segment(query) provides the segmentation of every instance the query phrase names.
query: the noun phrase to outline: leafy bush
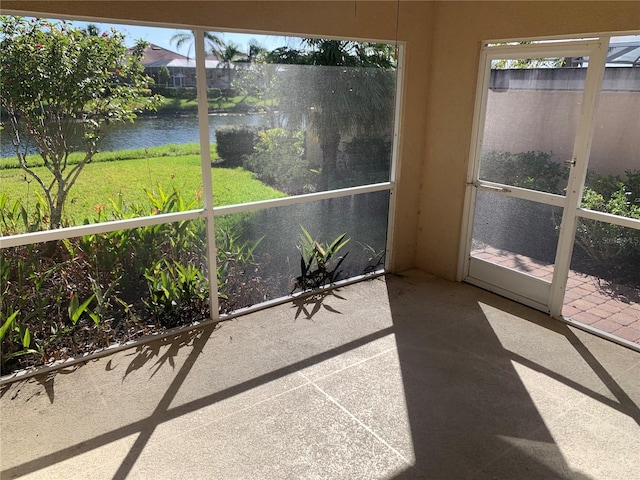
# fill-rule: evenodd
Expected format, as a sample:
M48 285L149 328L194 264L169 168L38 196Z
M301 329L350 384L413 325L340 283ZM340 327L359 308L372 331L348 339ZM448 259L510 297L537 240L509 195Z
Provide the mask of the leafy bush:
M155 94L163 96L169 98L174 98L190 100L195 100L197 97L197 92L195 87L172 87L157 85L151 85L151 91Z
M341 159L339 166L339 186L343 187L369 184L389 181L392 143L389 138L377 136L358 136L343 144Z
M146 269L144 276L148 283L149 299L144 301L152 317L168 328L180 325L183 318L206 318L208 293L209 289L207 280L199 268L191 264L183 264L179 262L163 259L158 261L151 267Z
M482 180L556 194L563 194L567 177L567 169L563 164L553 161L551 153L535 151L513 153L502 151L491 151L484 155L481 160L479 176Z
M628 277L625 272L629 269L629 265L640 265L640 230L633 229L589 219L580 219L576 234L576 243L592 262L597 266L605 268L615 275L618 270L623 276ZM640 219L640 171L627 171L625 180L619 176L601 175L594 172L588 173L581 207L588 209L629 218ZM636 269L630 274L638 276L634 281L640 281L640 269Z
M171 75L169 70L167 66L164 65L159 68L158 77L158 83L161 85L166 86L171 80Z
M315 191L315 183L317 179L317 174L310 170L308 162L306 158L304 146L304 136L302 132L295 132L279 128L258 132L258 140L251 155L245 157L244 165L246 169L256 173L256 177L261 181L277 189L292 194L310 193Z
M630 205L635 205L640 206L640 170L626 170L624 178L617 175L602 175L592 171L588 171L585 183L585 187L600 194L605 198L610 198L624 186L625 194Z
M209 289L206 273L205 222L199 219L116 231L50 242L2 249L0 253L0 333L3 373L74 356L176 326L203 320L209 316ZM227 292L246 301L263 301L267 287L246 272L255 264L253 253L258 244L240 243L238 234L229 227L220 229L216 256L221 296L220 311L229 311L236 300L229 300ZM196 200L184 199L177 190L167 193L158 185L155 193L147 191L148 205L130 205L120 197L110 201L110 208L99 209L89 223L103 222L189 209ZM29 216L40 216L43 212L37 209L31 215L18 201L10 202L6 194L0 194L0 226L5 234L23 231L37 222ZM44 256L43 250L53 248L53 255Z
M197 100L197 91L195 87L174 87L158 85L151 85L151 91L155 94L168 98L173 98L189 100ZM207 97L210 99L216 99L222 96L221 90L218 88L207 88Z
M258 138L258 127L243 125L240 126L225 126L216 129L217 149L218 154L223 161L225 166L234 167L242 166L245 156L252 154Z
M226 88L221 90L221 96L225 98L229 98L238 96L242 93L237 89L233 88Z
M2 126L14 145L17 158L26 176L35 182L49 205L49 228L60 228L69 192L84 169L98 151L100 143L109 133L108 125L135 120L137 111L156 110L162 100L157 96L149 96L149 77L144 74L141 62L146 44L138 41L133 48L127 49L124 35L113 30L99 35L90 35L71 24L54 22L43 19L25 19L20 17L2 16L0 20L0 49L2 56L0 63L0 105L8 119ZM47 172L44 177L27 166L26 158L32 146L45 164ZM84 151L83 159L71 167L66 158L74 150ZM78 147L74 147L72 137L80 140Z

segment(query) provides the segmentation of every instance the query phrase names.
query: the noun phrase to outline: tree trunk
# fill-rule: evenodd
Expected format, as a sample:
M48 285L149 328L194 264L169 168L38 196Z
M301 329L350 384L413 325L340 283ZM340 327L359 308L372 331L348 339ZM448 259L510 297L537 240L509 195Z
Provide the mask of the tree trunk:
M65 203L68 192L68 190L63 179L59 177L57 188L56 197L51 206L50 204L50 229L57 229L61 227L62 221L63 208Z
M324 135L321 140L322 160L322 169L318 186L319 191L324 191L328 190L334 186L338 149L341 137L339 133L335 132L331 132Z

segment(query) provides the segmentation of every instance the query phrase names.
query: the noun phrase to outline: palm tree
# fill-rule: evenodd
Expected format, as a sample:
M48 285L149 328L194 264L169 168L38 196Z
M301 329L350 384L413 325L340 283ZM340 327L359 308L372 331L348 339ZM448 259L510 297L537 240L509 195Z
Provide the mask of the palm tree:
M92 36L99 36L100 32L100 28L96 25L92 23L89 23L84 31L87 35Z
M252 63L260 62L264 61L265 57L268 52L268 49L262 45L255 39L251 39L248 43L247 62Z
M187 32L179 32L173 35L170 40L170 43L175 44L175 48L179 49L184 45L188 43L187 55L186 55L189 60L192 47L196 37L196 32L194 30ZM224 47L224 42L216 35L210 32L204 32L205 43L205 47L208 47L215 55L219 49Z
M322 168L318 186L319 190L327 190L335 178L339 144L343 135L361 130L373 133L388 129L392 122L395 87L394 64L394 47L389 45L360 42L313 39L304 39L303 50L281 48L269 54L268 58L277 63L312 65L308 67L288 68L282 78L278 91L279 107L288 122L294 125L309 125L318 137L322 153Z
M227 73L227 79L228 87L231 88L231 67L233 63L242 59L246 59L246 55L240 50L238 45L237 45L232 42L228 44L222 46L225 48L220 48L219 50L215 50L214 53L218 55L219 59Z

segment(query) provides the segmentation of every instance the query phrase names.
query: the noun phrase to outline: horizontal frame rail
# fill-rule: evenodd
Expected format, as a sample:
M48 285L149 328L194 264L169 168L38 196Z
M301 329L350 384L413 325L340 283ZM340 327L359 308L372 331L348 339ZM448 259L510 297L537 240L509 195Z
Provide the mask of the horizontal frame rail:
M65 239L88 235L106 233L119 230L130 229L201 218L204 218L205 213L204 209L172 213L105 222L93 224L69 227L53 230L34 232L4 237L0 237L0 249Z
M180 212L163 214L85 225L0 237L0 249L47 242L88 235L108 233L113 231L137 228L162 224L206 218L206 209L199 209ZM213 208L214 215L219 216L298 204L302 204L321 200L344 197L348 196L390 190L394 187L392 182L385 182L376 184L282 198Z
M314 193L288 197L247 203L235 205L216 207L214 209L214 215L219 216L260 210L270 208L308 203L316 201L343 197L380 191L391 190L394 185L390 182L369 185Z
M486 42L485 45L487 56L490 60L507 59L516 59L521 58L525 55L532 58L551 57L555 55L567 56L569 54L573 56L590 56L593 52L594 48L599 48L602 44L601 39L588 39L590 40L549 42L541 43L494 45L495 42Z
M550 205L558 207L564 207L566 203L566 196L555 194L532 190L524 188L511 186L507 184L502 184L484 181L483 180L472 183L478 190L493 192L508 196Z
M594 220L626 227L633 229L640 230L640 220L602 212L581 208L577 208L577 215L582 218Z

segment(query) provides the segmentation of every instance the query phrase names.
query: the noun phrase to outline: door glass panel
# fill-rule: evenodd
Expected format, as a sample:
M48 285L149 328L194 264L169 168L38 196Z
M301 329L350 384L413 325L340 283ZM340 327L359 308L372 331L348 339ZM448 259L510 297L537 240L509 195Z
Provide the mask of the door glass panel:
M488 261L546 280L550 281L553 274L553 266L558 240L558 231L557 227L560 223L562 208L488 192L478 191L476 199L471 256Z
M563 194L566 186L568 168L564 161L571 161L586 74L585 57L578 58L528 58L493 60L487 101L479 179L548 193Z
M588 219L579 219L575 240L572 260L562 314L567 318L589 325L627 340L640 344L640 229L634 229Z
M640 113L640 67L630 68L640 55L640 36L612 37L601 94L595 119L594 132L582 205L584 208L632 218L640 218ZM634 43L636 52L633 57Z

